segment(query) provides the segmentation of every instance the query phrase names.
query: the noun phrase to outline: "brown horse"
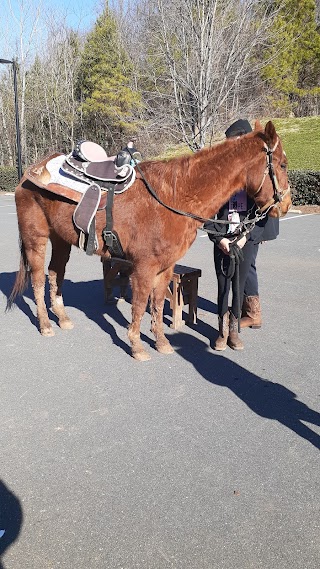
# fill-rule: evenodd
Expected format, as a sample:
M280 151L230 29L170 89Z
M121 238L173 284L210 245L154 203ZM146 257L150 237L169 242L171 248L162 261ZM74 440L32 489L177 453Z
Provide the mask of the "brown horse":
M114 229L118 234L126 257L132 264L132 322L129 327L128 336L131 343L133 357L139 360L151 359L140 341L140 323L150 297L151 330L155 337L155 346L159 352L167 354L174 352L163 331L163 309L166 290L172 276L175 263L184 255L195 239L198 229L202 224L201 218L211 218L227 200L241 188L245 188L260 209L269 208L269 215L274 217L286 214L291 204L287 173L287 160L280 141L272 122L268 122L264 130L258 121L254 131L238 139L229 139L214 147L202 150L195 154L165 161L147 161L140 164L141 171L145 179L158 195L160 200L170 207L195 214L195 218L173 212L154 198L143 179L138 178L128 190L115 197L113 209ZM7 305L9 309L16 297L25 290L30 271L41 335L54 336L44 299L45 279L44 267L46 247L49 238L52 244L52 255L48 270L51 307L62 329L70 329L74 327L66 313L61 292L65 271L72 245L78 246L79 232L73 222L72 216L76 206L72 202L38 187L23 176L16 190L15 195L21 246L20 269ZM95 253L103 258L111 257L101 235L105 224L105 211L98 211L96 217L96 228L99 244ZM273 165L267 164L271 157Z

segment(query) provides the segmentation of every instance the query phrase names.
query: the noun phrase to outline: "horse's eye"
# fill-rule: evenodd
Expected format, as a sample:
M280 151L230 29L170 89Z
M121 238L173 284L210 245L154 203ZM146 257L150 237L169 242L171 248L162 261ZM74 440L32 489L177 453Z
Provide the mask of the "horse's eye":
M285 163L281 163L281 168L282 170L286 170L287 166L287 164Z

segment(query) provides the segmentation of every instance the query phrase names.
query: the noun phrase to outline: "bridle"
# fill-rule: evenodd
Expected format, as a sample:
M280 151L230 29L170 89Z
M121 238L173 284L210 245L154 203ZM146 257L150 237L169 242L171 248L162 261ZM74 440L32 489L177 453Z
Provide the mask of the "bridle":
M276 175L274 170L273 161L273 154L278 146L279 142L279 137L273 148L271 148L264 142L264 150L266 153L266 157L267 165L263 175L262 181L253 196L255 198L262 188L266 178L268 174L272 183L274 193L272 198L262 207L257 209L260 213L264 213L266 210L269 211L269 209L278 203L282 202L283 198L291 191L289 186L287 190L283 190L280 186Z
M273 198L266 203L262 208L257 207L255 219L256 220L260 219L266 215L269 210L277 203L282 201L285 196L290 190L290 187L286 190L280 190L279 187L278 181L275 174L272 159L272 155L279 143L279 137L275 145L271 150L264 142L264 149L266 153L267 166L264 172L261 183L257 190L253 195L253 199L261 190L267 175L269 174L272 182L274 193ZM135 168L139 173L147 189L157 202L168 210L180 215L194 219L201 222L201 223L212 222L213 218L205 218L190 212L186 212L172 207L162 201L146 179L139 165L135 159L129 148L128 151L135 164ZM220 219L221 224L229 222Z

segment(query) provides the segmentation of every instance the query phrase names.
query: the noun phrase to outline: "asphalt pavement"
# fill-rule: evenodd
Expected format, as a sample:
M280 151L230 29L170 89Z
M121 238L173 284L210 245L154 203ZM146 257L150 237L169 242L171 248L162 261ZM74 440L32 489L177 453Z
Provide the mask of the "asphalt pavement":
M173 331L168 304L164 313L165 331L176 351L170 356L155 352L148 312L142 320L142 339L152 357L149 362L136 362L130 355L127 326L130 321L131 301L104 304L101 260L73 249L66 275L63 298L76 328L62 332L51 314L56 336L44 339L38 331L30 287L13 311L5 313L6 298L12 287L19 264L18 232L13 195L0 194L0 301L1 411L0 438L1 460L0 483L0 568L14 569L317 569L320 565L319 466L320 432L319 341L320 215L289 214L280 223L280 238L260 246L258 268L263 315L262 330L245 329L240 335L245 345L244 352L215 353L209 345L217 330L216 291L212 244L201 231L181 263L202 270L199 286L198 324Z

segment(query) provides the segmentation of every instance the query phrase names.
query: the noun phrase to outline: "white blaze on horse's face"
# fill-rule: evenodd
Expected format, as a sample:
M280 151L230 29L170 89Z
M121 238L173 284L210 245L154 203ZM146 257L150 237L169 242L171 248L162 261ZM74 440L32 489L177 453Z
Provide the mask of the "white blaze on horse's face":
M272 144L264 142L264 150L266 154L266 165L261 182L255 193L255 200L262 213L268 213L270 217L280 217L286 214L291 204L290 188L288 180L287 165L287 159L280 140L274 131L276 138Z
M279 146L282 153L279 158L275 154L273 158L274 170L276 179L278 199L275 204L271 209L269 213L270 217L280 217L285 216L292 204L291 198L290 187L288 179L287 160L286 154L282 148L281 142Z

